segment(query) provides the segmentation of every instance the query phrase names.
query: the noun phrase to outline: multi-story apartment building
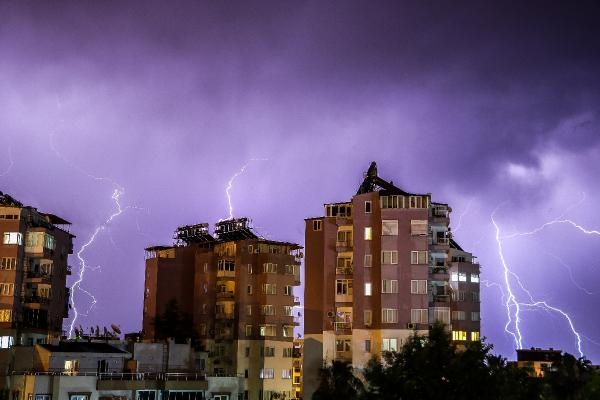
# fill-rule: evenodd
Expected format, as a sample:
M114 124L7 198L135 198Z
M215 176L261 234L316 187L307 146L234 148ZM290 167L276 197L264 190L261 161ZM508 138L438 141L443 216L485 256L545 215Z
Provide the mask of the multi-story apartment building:
M325 204L325 216L306 219L305 244L305 279L304 396L309 398L318 385L318 371L324 361L343 360L351 362L354 367L361 369L372 356L388 350L398 350L405 339L415 331L426 335L431 324L440 320L448 326L455 341L479 340L479 265L473 262L473 256L462 249L452 238L449 223L450 208L447 204L431 202L431 194L409 193L378 177L376 164L372 163L356 194L348 202Z
M0 234L2 238L0 245L0 348L6 348L16 344L46 343L50 338L61 336L63 318L67 317L68 311L69 291L66 285L66 277L71 274L67 256L73 252L72 240L75 237L66 230L69 222L55 215L41 212L35 208L24 205L10 196L0 192Z
M211 374L244 376L244 397L248 399L270 399L285 394L286 398L293 397L293 344L294 328L298 322L293 310L300 298L294 296L294 287L300 285L300 246L292 243L267 240L254 234L245 218L217 222L213 237L209 232L207 224L179 227L175 233L174 246L158 246L147 248L143 324L146 338L158 338L153 322L164 312L166 304L172 299L176 300L180 310L191 316L198 335L200 346L209 352L207 371Z

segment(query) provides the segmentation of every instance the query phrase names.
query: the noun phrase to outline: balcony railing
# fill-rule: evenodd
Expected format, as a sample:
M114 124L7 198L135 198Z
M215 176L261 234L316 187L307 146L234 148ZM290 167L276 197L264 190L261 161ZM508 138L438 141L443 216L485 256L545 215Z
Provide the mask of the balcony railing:
M336 274L339 275L352 275L353 273L353 267L336 267Z
M217 277L220 278L226 277L227 278L235 278L235 271L232 271L220 270L218 271L217 272Z
M39 304L49 304L52 298L40 296L22 296L20 300L24 303L32 304L30 303Z
M339 249L348 249L353 247L353 244L351 240L347 240L343 241L336 241L336 248Z
M216 315L216 319L234 319L234 313L217 313Z
M234 296L234 292L232 291L224 291L222 292L217 292L217 298L233 298Z
M336 332L347 332L352 330L352 323L350 322L334 322L334 328Z

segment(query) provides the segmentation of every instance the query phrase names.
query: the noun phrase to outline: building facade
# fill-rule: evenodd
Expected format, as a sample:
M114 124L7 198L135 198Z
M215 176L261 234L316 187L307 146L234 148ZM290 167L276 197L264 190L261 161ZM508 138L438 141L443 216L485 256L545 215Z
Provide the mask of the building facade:
M294 327L299 323L293 309L299 304L299 298L294 295L294 288L300 284L300 246L293 243L273 241L258 237L252 231L246 218L240 218L217 222L213 236L208 232L208 223L181 227L176 230L174 246L158 246L147 248L143 323L144 337L157 340L160 336L154 323L171 300L175 299L181 311L192 318L194 327L199 337L198 344L209 353L206 368L209 374L244 376L244 399L294 398L293 379L293 349Z
M461 248L452 238L450 227L450 208L447 204L431 202L431 194L409 193L378 177L376 164L372 163L356 194L347 202L325 204L325 216L306 219L305 242L305 269L304 396L310 398L318 385L318 372L324 361L341 360L351 362L354 367L360 369L374 356L384 351L399 350L405 340L414 332L426 335L431 324L440 320L451 330L453 339L459 343L469 340L479 340L479 265L473 262L473 256Z
M66 285L66 280L71 271L68 262L68 255L73 253L72 241L74 237L67 229L69 222L55 215L41 212L35 208L24 205L10 196L0 192L0 234L2 238L0 245L0 348L6 348L16 344L28 345L47 342L50 338L62 335L62 320L68 316L69 291Z

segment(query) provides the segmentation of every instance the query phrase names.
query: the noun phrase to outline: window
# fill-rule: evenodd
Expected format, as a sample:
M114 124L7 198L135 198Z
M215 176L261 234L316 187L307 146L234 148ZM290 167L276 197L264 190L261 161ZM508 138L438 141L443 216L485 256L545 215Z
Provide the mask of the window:
M250 347L245 347L245 357L249 357L250 355Z
M381 292L384 293L398 293L398 281L396 280L382 280L382 287Z
M480 339L480 332L476 331L472 331L474 332L471 332L471 341L479 341Z
M245 328L245 333L247 337L252 336L252 325L246 325Z
M473 283L479 283L480 281L479 274L475 273L472 273L470 277L470 281Z
M372 213L372 202L370 201L365 201L365 213Z
M427 256L427 251L411 251L411 264L426 264L428 263Z
M465 331L454 331L453 329L452 334L452 340L457 341L466 341L467 339L467 332Z
M277 264L273 263L264 263L263 266L263 272L266 273L276 273L277 271Z
M365 296L371 296L372 294L372 284L370 282L366 282L365 285Z
M451 281L456 282L458 282L458 272L456 271L452 271L451 274Z
M289 358L293 357L293 348L291 347L287 348L283 348L283 357L285 358Z
M364 310L363 313L364 317L364 321L365 325L370 326L372 323L372 311L370 310Z
M217 261L218 271L223 271L234 272L235 270L235 265L234 261L228 260L223 260L223 259Z
M73 394L69 393L69 400L89 400L90 396L90 394Z
M411 323L416 324L427 324L428 322L428 309L411 309Z
M464 272L458 272L458 281L461 282L466 282L467 280L467 274Z
M390 251L384 250L381 254L381 260L382 264L398 264L398 253L395 249Z
M480 296L479 292L472 292L472 301L475 302L479 302L480 300Z
M371 267L372 265L372 255L370 254L365 254L364 257L364 267Z
M13 346L14 344L14 340L13 336L0 336L0 348L9 348Z
M471 313L471 321L480 321L480 312L474 312L476 311L472 312Z
M12 283L0 283L0 295L3 296L12 296L14 293L14 284Z
M294 327L291 325L283 325L282 328L282 336L285 337L293 337L293 333Z
M382 341L382 351L397 351L398 349L398 342L397 338L383 338Z
M427 294L427 280L411 280L411 294Z
M431 322L439 321L445 324L450 324L450 308L448 307L433 307L432 312L432 316L433 318Z
M388 235L392 235L397 236L398 234L398 220L382 220L382 235L386 236Z
M372 228L370 227L365 227L364 230L364 239L367 240L372 240Z
M260 336L266 337L264 336L276 336L276 329L275 325L261 325L260 328Z
M252 314L252 305L246 305L246 314L247 316L251 316Z
M290 285L286 285L284 288L284 294L288 296L293 296L293 286Z
M353 280L351 279L337 279L336 282L336 294L339 295L352 295L353 293Z
M18 232L5 232L4 235L3 243L6 244L12 244L21 245L22 243L22 234Z
M276 284L272 283L266 283L262 285L262 293L264 294L271 295L275 295L276 293Z
M283 306L283 315L286 316L293 316L293 307L291 306Z
M452 294L452 300L454 301L461 302L465 301L465 291L460 291L460 290L458 291L453 291Z
M8 309L0 309L0 322L11 322L12 320L12 310Z
M416 236L423 236L428 234L428 221L426 220L411 220L411 235Z
M352 348L351 343L351 339L337 339L336 342L336 352L350 352Z
M427 208L428 206L428 201L427 197L423 196L410 196L409 199L409 208Z
M275 306L273 305L264 305L260 306L262 307L261 315L275 315Z
M322 221L320 220L314 220L312 221L313 225L313 231L321 231L322 229Z
M274 369L272 368L264 368L260 370L260 372L259 377L262 379L274 379Z
M396 195L393 195L389 196L381 196L380 199L380 204L381 208L403 208L403 197Z
M397 323L398 321L398 310L396 309L391 309L383 308L382 311L382 323Z
M247 285L247 294L252 294L253 292L253 290L252 285Z
M371 341L370 339L366 339L364 342L365 353L366 352L371 352Z
M247 264L247 268L248 274L252 274L253 272L253 265L251 264Z
M34 397L35 400L51 400L52 396L51 394L36 394Z
M292 370L290 369L283 369L282 372L282 379L291 379L292 377Z
M2 257L0 261L0 269L9 270L15 269L16 267L16 258L12 257Z
M265 347L261 348L261 356L266 357L274 357L275 353L275 348L273 347Z
M465 311L452 311L452 320L455 321L464 321L465 319Z

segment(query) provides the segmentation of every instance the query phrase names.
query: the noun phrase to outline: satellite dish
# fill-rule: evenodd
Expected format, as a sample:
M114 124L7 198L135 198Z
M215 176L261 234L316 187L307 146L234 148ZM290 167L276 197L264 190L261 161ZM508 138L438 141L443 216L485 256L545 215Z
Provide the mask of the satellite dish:
M121 334L121 330L120 330L119 326L118 326L115 324L111 324L111 329L117 334Z

